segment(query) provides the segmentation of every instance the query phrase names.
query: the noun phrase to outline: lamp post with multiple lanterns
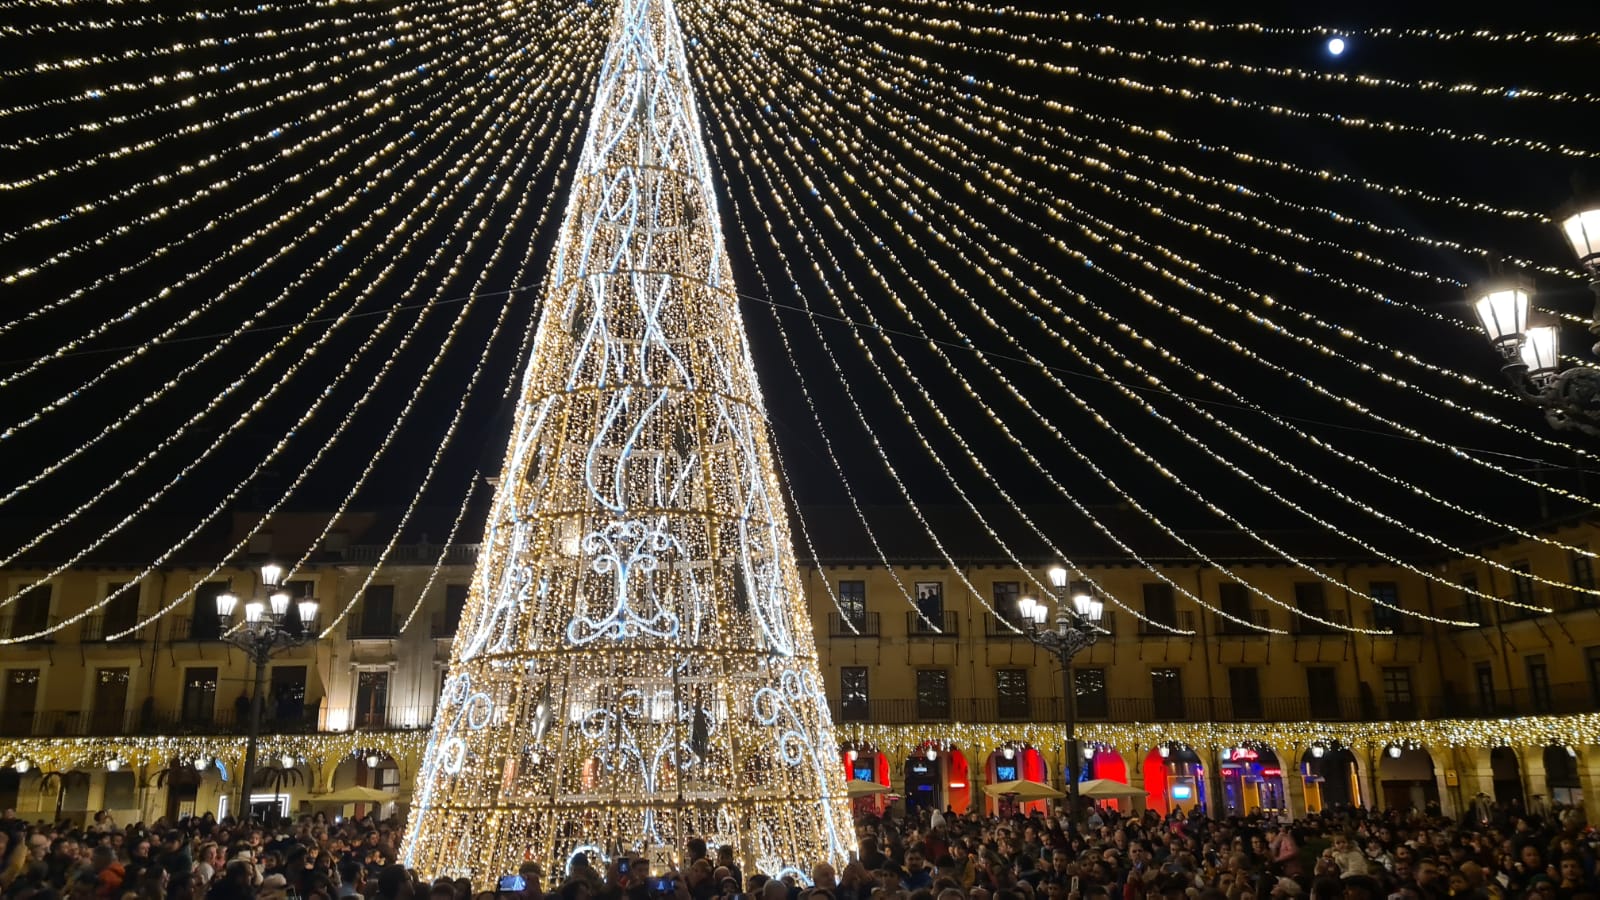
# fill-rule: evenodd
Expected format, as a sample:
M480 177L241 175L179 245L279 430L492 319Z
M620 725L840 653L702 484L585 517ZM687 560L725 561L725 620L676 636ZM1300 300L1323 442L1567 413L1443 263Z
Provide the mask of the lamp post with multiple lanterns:
M1066 746L1064 755L1066 762L1068 814L1075 827L1079 819L1077 782L1079 761L1075 733L1075 701L1071 665L1072 658L1096 642L1101 632L1099 625L1103 615L1103 603L1087 593L1076 593L1071 598L1071 609L1064 601L1058 604L1053 631L1044 627L1049 617L1049 605L1030 597L1021 598L1018 603L1018 610L1025 626L1024 635L1029 641L1053 654L1061 667L1062 675ZM1050 571L1049 576L1058 596L1065 593L1068 583L1066 570L1057 566Z
M1600 437L1600 369L1590 365L1578 365L1562 370L1559 358L1559 331L1555 325L1528 326L1531 285L1526 279L1513 277L1488 281L1473 291L1471 298L1476 313L1491 343L1498 349L1506 363L1502 369L1520 399L1544 410L1548 422L1558 430L1575 430ZM1600 340L1600 196L1581 197L1558 215L1559 224L1581 266L1588 272L1596 301L1588 331ZM1600 341L1591 350L1600 357Z
M298 619L291 616L291 596L282 589L283 567L269 563L260 568L260 593L243 603L243 620L236 622L235 611L240 606L240 598L232 593L222 593L215 598L216 610L224 640L244 651L254 666L254 690L250 705L245 763L241 775L239 817L249 817L250 793L255 772L268 664L276 653L316 641L318 602L307 597L294 604Z

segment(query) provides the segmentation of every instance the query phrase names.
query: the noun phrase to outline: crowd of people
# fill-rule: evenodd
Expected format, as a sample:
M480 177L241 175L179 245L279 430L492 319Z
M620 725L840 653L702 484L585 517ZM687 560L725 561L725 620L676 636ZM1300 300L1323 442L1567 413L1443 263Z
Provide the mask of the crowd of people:
M1074 826L1059 809L998 817L924 809L858 816L859 855L839 872L824 863L813 868L810 883L743 873L735 848L692 839L669 872L651 871L650 861L619 856L599 870L580 857L550 880L538 862L525 863L517 880L473 886L466 879L425 882L396 862L399 822L309 816L269 827L206 816L121 827L103 812L84 825L25 823L9 810L0 813L0 898L6 900L507 900L1397 900L1600 900L1596 863L1600 839L1575 808L1528 816L1516 808L1478 806L1469 822L1414 811L1338 809L1292 821L1261 814L1224 818L1088 809Z

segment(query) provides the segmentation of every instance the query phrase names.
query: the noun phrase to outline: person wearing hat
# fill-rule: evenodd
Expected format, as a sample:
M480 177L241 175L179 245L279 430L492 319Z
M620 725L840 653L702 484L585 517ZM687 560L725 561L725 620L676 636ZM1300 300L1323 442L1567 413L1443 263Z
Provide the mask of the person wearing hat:
M275 873L265 877L257 892L257 900L287 900L287 881L283 874Z

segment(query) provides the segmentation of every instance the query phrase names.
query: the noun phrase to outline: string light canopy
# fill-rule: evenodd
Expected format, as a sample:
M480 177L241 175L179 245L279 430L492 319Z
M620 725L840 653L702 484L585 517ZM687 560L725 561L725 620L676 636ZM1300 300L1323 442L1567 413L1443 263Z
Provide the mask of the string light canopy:
M693 835L736 848L752 871L807 880L815 862L844 866L854 848L846 792L766 429L763 406L740 317L677 16L672 0L623 0L618 4L511 434L429 744L418 777L403 859L418 871L487 880L534 857L558 877L575 855L676 854Z
M1581 205L1553 217L1477 180L1426 179L1392 166L1338 167L1394 140L1461 154L1515 155L1546 171L1598 152L1570 131L1570 110L1600 101L1585 83L1477 71L1398 75L1385 62L1430 44L1472 44L1484 57L1593 52L1590 31L1307 27L1026 10L960 1L739 0L681 9L691 48L677 93L696 85L715 162L749 294L720 302L772 316L772 368L806 407L831 467L897 600L937 635L868 502L879 482L897 493L958 585L989 605L954 536L921 508L928 465L1036 596L1071 602L1029 558L1083 570L1045 518L1028 509L1042 484L1127 562L1195 608L1267 636L1308 615L1239 571L1228 575L1278 620L1234 616L1143 551L1146 532L1202 566L1226 569L1164 511L1173 500L1367 609L1367 624L1320 616L1322 627L1384 635L1378 611L1471 625L1424 612L1407 581L1402 603L1295 554L1272 530L1290 520L1399 569L1400 578L1452 583L1394 546L1420 539L1461 563L1506 572L1505 563L1450 539L1440 521L1491 529L1589 558L1594 550L1527 527L1478 499L1480 481L1397 469L1356 443L1363 428L1518 490L1528 485L1591 511L1591 500L1440 435L1390 404L1418 401L1463 426L1589 460L1453 356L1389 340L1386 333L1473 326L1445 303L1491 233L1522 249L1506 264L1551 279L1574 277L1570 261L1542 257L1534 233L1561 231L1592 270L1599 212ZM94 38L95 51L45 51L0 73L21 88L0 104L8 169L0 193L29 220L0 225L4 282L41 298L0 314L9 353L0 447L51 447L0 487L0 506L53 493L115 441L128 457L84 480L36 530L0 548L0 566L50 560L12 583L0 609L84 564L186 492L209 492L198 513L114 592L4 643L54 636L126 597L246 496L275 497L230 558L319 473L348 466L323 531L285 576L305 568L360 492L386 480L381 465L421 427L438 451L391 487L405 502L358 587L323 618L334 629L386 568L425 496L460 508L450 533L479 527L462 501L478 478L445 462L475 395L517 396L542 300L539 283L568 178L617 3L400 0L392 16L321 1L302 5L215 4L199 14L150 13L135 6L42 18L11 37ZM1554 323L1583 321L1530 291L1506 324L1528 390L1552 389L1564 375ZM645 429L625 473L728 434L715 417L673 437ZM571 319L571 303L558 312L574 340L623 360L656 337ZM580 510L540 509L565 521L536 553L577 548L599 525ZM1191 630L1145 619L1140 603L1092 583L1089 596L1155 632L1197 641ZM536 528L525 509L502 506L495 535ZM187 589L110 640L193 605ZM1102 488L1129 517L1100 516L1079 484ZM785 492L775 447L760 486L773 499ZM203 18L211 38L154 40ZM241 439L266 420L283 423L272 443ZM142 380L131 404L91 402ZM237 347L264 330L276 337L259 355ZM260 490L272 471L296 472L287 489ZM1545 607L1462 587L1487 603ZM1237 500L1239 486L1271 509L1261 516ZM1410 105L1448 97L1425 122ZM1289 92L1304 82L1318 93L1314 108ZM1347 42L1337 66L1314 51ZM428 601L425 589L403 620L411 627ZM730 559L719 537L706 573ZM1319 59L1289 66L1284 46ZM545 747L528 758L540 766L562 755Z

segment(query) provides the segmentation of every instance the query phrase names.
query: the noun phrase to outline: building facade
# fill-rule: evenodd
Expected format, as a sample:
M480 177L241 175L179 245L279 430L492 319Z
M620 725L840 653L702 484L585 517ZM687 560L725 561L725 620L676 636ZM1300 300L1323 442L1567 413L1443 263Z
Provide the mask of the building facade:
M1297 815L1335 804L1426 807L1466 816L1487 798L1527 805L1572 804L1600 820L1600 611L1590 557L1539 542L1508 541L1475 549L1476 557L1387 565L1328 559L1317 576L1287 566L1239 561L1229 569L1266 595L1253 594L1216 569L1174 559L1151 571L1111 561L1077 572L1107 599L1103 636L1062 675L1053 658L1016 633L1015 603L1047 583L1046 570L987 564L812 565L803 572L844 767L852 778L880 782L911 803L995 810L984 786L1017 778L1061 784L1069 751L1084 775L1142 787L1151 808L1204 806L1216 812L1274 809ZM323 535L319 521L284 518L236 565L177 564L152 573L118 565L12 568L0 574L15 602L0 611L0 638L43 636L0 645L0 805L44 818L110 809L119 822L237 808L253 671L242 653L224 642L213 611L216 593L252 591L260 561L304 559L286 583L291 595L318 598L327 636L272 660L263 697L262 777L251 791L251 804L283 810L389 811L406 805L472 571L476 547L411 541L386 549L361 542L382 523L356 516ZM1549 531L1567 547L1600 547L1596 525L1573 521ZM1078 746L1066 747L1066 691L1073 697ZM1486 601L1459 585L1521 605ZM1420 615L1400 614L1355 592Z

